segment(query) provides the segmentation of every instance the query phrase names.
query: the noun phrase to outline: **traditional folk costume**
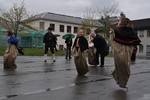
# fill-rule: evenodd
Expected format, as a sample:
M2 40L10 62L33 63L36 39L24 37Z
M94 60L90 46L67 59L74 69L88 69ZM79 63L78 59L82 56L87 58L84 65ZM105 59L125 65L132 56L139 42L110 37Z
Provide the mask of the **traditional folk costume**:
M112 32L112 37L111 37L113 41L112 42L112 47L113 47L115 67L114 72L113 70L112 74L116 82L120 87L125 88L127 84L130 74L130 69L131 57L133 50L133 45L139 45L141 41L140 40L137 35L138 34L134 32L132 28L128 27L120 27L116 29L115 28L113 34Z

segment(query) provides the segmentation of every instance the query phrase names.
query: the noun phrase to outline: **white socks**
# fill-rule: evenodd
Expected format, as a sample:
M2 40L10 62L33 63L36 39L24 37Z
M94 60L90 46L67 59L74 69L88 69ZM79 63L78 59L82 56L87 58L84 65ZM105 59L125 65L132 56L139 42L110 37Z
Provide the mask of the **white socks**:
M55 54L52 54L53 60L53 62L57 61L55 59Z
M44 61L47 62L47 54L44 54Z
M47 54L44 54L44 61L47 62L47 56L48 58ZM54 62L56 61L55 56L55 54L52 54L53 63Z

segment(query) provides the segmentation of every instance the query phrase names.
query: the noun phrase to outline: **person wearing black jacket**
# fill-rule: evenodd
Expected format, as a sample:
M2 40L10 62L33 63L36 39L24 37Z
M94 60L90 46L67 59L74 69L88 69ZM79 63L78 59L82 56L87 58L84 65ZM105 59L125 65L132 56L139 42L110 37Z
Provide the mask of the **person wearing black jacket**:
M73 48L76 47L76 49L80 48L81 52L83 52L88 49L88 42L84 35L83 31L84 30L80 29L77 34L77 36L74 42L73 47Z
M91 36L93 38L92 43L93 41L94 46L96 49L96 61L98 66L99 62L99 54L101 58L101 63L99 67L104 67L104 63L105 57L106 56L109 54L109 47L106 41L102 36L95 33L91 33L90 37Z
M66 58L65 59L67 60L69 56L69 61L71 58L71 50L72 42L72 38L70 37L65 40L66 46Z
M75 40L73 46L73 51L74 61L78 75L85 75L89 70L86 58L86 52L88 48L88 42L85 36L84 37L84 33L83 29L79 29Z
M55 62L55 54L54 49L56 42L56 38L53 34L52 32L52 28L50 26L47 30L49 31L44 35L43 42L45 46L45 53L44 54L45 58L45 62L48 60L46 60L48 51L49 47L52 54L53 58L53 62Z
M116 82L119 86L119 87L123 88L127 88L126 86L128 82L130 76L130 72L131 58L134 46L135 45L140 45L141 40L139 38L137 34L133 29L132 23L131 23L130 19L126 18L121 18L118 23L118 27L116 29L112 29L110 30L110 34L112 39L110 39L114 41L112 41L112 45L114 52L114 56L115 68L113 72L112 71L112 75Z

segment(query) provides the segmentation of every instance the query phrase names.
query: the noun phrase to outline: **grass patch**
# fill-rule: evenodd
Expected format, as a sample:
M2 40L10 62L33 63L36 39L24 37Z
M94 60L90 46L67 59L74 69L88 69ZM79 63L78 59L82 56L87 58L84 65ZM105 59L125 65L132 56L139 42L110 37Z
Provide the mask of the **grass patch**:
M44 49L42 48L24 48L24 53L25 55L24 56L43 56L44 54ZM63 50L57 50L59 51L55 52L56 56L65 56L65 52L67 51ZM3 56L6 48L0 48L0 56ZM108 57L113 57L113 54L111 53L109 53ZM52 55L49 49L48 54L50 57ZM19 54L19 56L23 56L22 55Z
M5 48L0 48L0 56L3 56L5 51Z
M43 56L44 54L44 49L42 48L24 48L24 53L25 55L23 56ZM64 56L65 54L65 50L57 50L59 51L55 52L56 56ZM0 56L3 56L6 48L0 48ZM49 57L51 54L50 49L48 52ZM20 54L19 55L20 57Z

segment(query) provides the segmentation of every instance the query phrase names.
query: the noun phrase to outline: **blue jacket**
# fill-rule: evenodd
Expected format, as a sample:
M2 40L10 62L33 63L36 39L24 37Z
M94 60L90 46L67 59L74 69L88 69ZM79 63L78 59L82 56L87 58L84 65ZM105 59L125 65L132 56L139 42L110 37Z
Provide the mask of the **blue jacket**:
M11 37L8 37L7 41L8 43L12 43L17 44L19 41L19 39L13 36L9 36Z

